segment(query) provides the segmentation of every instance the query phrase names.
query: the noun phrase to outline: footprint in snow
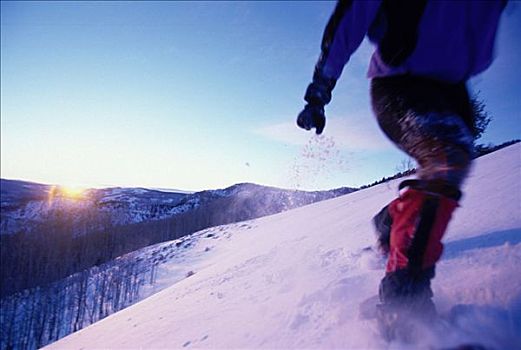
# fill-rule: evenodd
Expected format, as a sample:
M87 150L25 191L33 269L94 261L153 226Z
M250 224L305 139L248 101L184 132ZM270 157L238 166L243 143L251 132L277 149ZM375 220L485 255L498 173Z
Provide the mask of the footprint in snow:
M295 330L297 329L308 322L309 320L309 316L301 314L297 314L294 318L290 325L290 329Z

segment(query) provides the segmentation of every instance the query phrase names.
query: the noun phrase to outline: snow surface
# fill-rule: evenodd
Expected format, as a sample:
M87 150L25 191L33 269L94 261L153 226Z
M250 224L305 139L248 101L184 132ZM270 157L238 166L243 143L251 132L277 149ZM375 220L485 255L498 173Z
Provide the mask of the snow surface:
M386 344L378 335L374 321L358 319L358 306L362 301L376 293L379 281L384 274L384 263L374 255L362 253L362 249L375 241L370 219L384 205L394 198L399 180L394 181L340 197L251 221L209 229L191 236L184 255L175 260L175 265L164 265L158 279L173 285L132 306L48 346L52 349L121 348L322 348L438 348L473 341L498 349L521 349L521 144L517 144L478 159L464 190L465 195L446 236L446 249L433 284L436 305L441 313L458 304L469 304L475 314L460 321L461 328L441 334L426 332L422 343L413 346L397 343Z

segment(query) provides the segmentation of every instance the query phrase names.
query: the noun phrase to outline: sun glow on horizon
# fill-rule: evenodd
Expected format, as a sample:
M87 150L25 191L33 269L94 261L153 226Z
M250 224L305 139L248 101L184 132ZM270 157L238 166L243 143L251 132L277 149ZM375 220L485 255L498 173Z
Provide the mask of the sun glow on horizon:
M61 185L57 187L57 188L60 194L64 197L72 199L80 199L84 197L87 189L84 187L72 185Z

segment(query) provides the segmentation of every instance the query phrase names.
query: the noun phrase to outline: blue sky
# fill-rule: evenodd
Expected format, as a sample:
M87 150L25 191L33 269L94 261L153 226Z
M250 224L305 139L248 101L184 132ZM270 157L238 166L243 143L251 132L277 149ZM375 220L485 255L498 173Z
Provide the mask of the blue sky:
M372 48L366 41L351 59L335 89L333 101L326 109L328 118L324 138L318 138L295 127L294 120L303 105L302 97L318 57L322 33L335 2L1 2L1 8L1 177L48 183L90 186L139 186L198 190L223 187L240 182L250 182L288 188L319 189L366 184L394 173L404 157L379 131L370 109L366 69ZM490 69L470 82L473 91L480 91L493 120L482 142L500 143L521 136L520 43L521 14L518 3L508 7L499 31L497 60Z

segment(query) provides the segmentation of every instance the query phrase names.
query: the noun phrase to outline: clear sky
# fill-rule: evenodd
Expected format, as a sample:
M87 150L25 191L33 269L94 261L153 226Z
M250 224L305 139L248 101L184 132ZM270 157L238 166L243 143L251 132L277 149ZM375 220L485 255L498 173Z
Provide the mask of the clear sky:
M323 138L317 138L295 126L295 118L303 106L303 95L318 57L323 30L334 7L333 2L155 2L13 2L1 1L1 177L47 183L90 186L137 186L197 190L225 187L242 181L288 188L323 189L344 186L359 186L392 174L406 157L391 144L379 130L370 109L366 69L372 48L366 41L351 59L336 87L332 103L326 109L328 120ZM489 70L471 81L472 91L479 91L493 120L481 142L499 143L521 136L521 5L509 4L502 22L497 43L498 57Z

